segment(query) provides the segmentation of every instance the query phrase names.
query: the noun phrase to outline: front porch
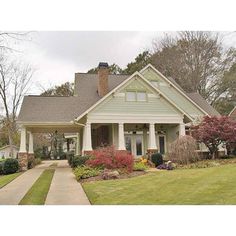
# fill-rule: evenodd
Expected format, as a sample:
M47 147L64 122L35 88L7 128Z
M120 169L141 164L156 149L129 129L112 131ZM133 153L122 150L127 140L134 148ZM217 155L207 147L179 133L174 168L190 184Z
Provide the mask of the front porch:
M21 126L21 138L19 154L19 161L22 170L26 170L28 161L29 159L33 159L34 155L34 143L33 139L34 133L47 133L56 131L60 133L76 133L76 148L75 155L84 155L101 146L114 145L117 150L127 150L131 152L134 157L139 157L152 152L158 152L165 154L168 150L168 145L180 136L185 134L185 123L157 123L153 122L147 123L125 123L121 122L117 123L93 123L87 122L85 123L78 123L67 125L67 126L59 124L46 125L40 124L26 124Z

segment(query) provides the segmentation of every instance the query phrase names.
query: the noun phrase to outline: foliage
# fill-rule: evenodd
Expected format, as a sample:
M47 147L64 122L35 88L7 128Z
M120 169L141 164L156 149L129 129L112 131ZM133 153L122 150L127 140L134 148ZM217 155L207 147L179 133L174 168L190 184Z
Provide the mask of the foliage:
M223 44L218 34L214 32L200 31L184 31L174 35L165 35L164 38L154 41L153 48L154 52L151 58L152 64L163 74L168 77L174 78L177 83L187 92L198 92L213 105L221 96L225 96L225 85L224 74L235 62L236 56L234 48L226 48ZM233 79L231 79L232 83Z
M133 168L134 171L143 171L148 169L148 166L144 163L142 161L140 162L135 162Z
M113 63L113 64L109 66L109 73L112 74L122 74L123 72L122 70L117 64ZM93 74L98 72L98 67L90 69L87 73Z
M4 168L4 162L6 161L0 161L0 175L3 175L4 173L3 166Z
M129 152L125 151L116 150L113 146L110 146L106 147L98 148L91 153L91 159L86 162L86 164L92 167L106 168L109 169L125 169L130 172L132 171L133 167L134 160L132 155Z
M139 54L138 55L135 59L135 61L133 62L128 63L126 68L123 71L124 74L132 74L137 71L139 71L144 68L147 64L149 64L151 60L150 59L151 55L149 51L145 51Z
M205 116L199 125L198 125L192 127L193 135L196 139L197 141L202 142L207 146L211 154L213 159L217 157L219 146L219 145L224 144L229 145L236 142L236 122L234 121L230 118L226 116L219 116L221 117L213 116L211 117Z
M41 96L73 96L74 92L74 84L69 82L67 82L58 86L56 86L53 88L51 88L47 90L42 93L41 92Z
M39 158L35 158L34 160L34 164L37 165L41 164L42 162L43 161Z
M17 159L11 158L7 158L9 159L6 159L5 163L4 161L3 170L4 174L12 174L18 171L19 169L19 164Z
M75 155L73 159L72 157L71 166L73 168L80 166L85 165L86 161L88 161L90 157L91 156L86 155L82 156L78 155L76 157Z
M67 152L66 156L68 161L68 164L71 166L74 156L74 152Z
M156 153L151 155L151 160L155 165L156 167L162 164L163 164L163 157L161 153Z
M157 169L164 170L173 170L174 168L173 164L172 166L172 161L171 163L164 163L160 165L157 166Z
M172 143L170 145L168 155L168 159L173 162L175 163L186 164L190 163L195 162L199 159L197 152L196 153L197 145L196 141L193 137L186 135L180 137Z
M83 179L91 177L98 176L101 172L101 170L87 166L79 166L73 170L73 174L74 173L77 180L78 182L81 179Z
M143 157L142 156L139 160L141 163L145 164L149 163L148 162L147 158Z

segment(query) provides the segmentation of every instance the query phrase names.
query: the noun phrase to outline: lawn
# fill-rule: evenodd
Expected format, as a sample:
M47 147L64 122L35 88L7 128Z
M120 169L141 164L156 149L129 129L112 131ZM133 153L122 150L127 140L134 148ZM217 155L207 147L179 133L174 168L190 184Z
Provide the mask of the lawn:
M91 182L83 183L83 187L89 199L92 204L161 204L236 204L236 164L230 164L226 165L208 168L196 169L186 169L170 171L160 171L149 173L145 175L128 179L115 180Z
M50 186L55 170L56 169L46 169L40 176L37 180L29 190L20 202L19 205L43 205L45 202Z
M0 188L4 187L6 185L12 181L22 173L15 173L13 174L12 174L0 176Z

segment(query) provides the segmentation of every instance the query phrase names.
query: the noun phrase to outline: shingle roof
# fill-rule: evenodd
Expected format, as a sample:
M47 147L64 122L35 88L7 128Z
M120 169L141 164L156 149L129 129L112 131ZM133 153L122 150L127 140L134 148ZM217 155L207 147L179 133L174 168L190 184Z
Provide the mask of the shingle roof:
M100 98L98 95L97 90L98 78L97 74L77 73L75 75L75 92L74 96L68 97L54 97L32 96L26 96L23 101L18 119L18 122L68 122L72 121L76 118L97 102ZM216 110L207 103L205 99L201 97L198 93L186 93L190 99L191 99L210 115L220 115ZM129 77L129 75L109 75L108 82L109 80L109 92ZM174 81L175 84L180 88L181 88L178 84ZM169 78L172 82L174 80Z

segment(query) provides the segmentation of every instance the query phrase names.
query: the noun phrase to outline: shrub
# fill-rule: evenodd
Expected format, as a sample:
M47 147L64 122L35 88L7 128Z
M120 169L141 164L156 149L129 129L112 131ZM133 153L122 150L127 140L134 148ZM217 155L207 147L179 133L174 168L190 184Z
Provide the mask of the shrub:
M19 168L19 164L17 160L13 158L10 158L6 159L5 163L4 161L3 170L4 174L11 174L17 172Z
M136 171L143 171L147 169L148 168L146 164L141 161L142 162L138 162L134 163L133 170Z
M78 182L81 179L83 179L91 177L97 176L102 172L99 169L93 168L86 166L80 166L76 168L75 167L74 171L73 171Z
M4 163L4 161L0 161L0 175L3 175L4 173L3 169Z
M74 157L74 152L67 152L66 156L68 161L68 164L71 166L72 161Z
M39 158L35 158L34 163L36 165L37 165L41 164L42 160Z
M172 162L170 161L167 162L162 164L158 166L157 165L157 169L158 169L173 170L174 168L174 166Z
M89 160L90 156L86 155L84 156L75 156L73 159L72 157L71 166L73 168L80 166L85 165L86 161Z
M156 167L160 165L163 164L163 157L161 153L154 153L156 154L152 154L151 159L151 161L155 164L155 168Z
M92 167L98 168L115 169L124 169L130 172L133 170L133 165L134 161L133 157L129 152L125 151L121 151L115 150L114 146L110 146L108 147L104 147L94 150L91 155L91 159L87 161L86 160L86 164Z
M197 145L196 141L193 137L186 135L179 138L172 143L169 148L168 158L173 162L175 162L181 164L187 164L195 162L199 160L199 157L197 152L196 151Z

